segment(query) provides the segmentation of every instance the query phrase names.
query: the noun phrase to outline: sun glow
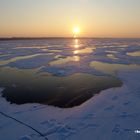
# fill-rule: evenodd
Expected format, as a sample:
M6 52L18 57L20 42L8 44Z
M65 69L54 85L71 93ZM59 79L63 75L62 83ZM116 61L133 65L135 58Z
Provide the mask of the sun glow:
M79 34L78 33L80 32L80 28L78 27L74 27L73 29L73 33Z
M80 28L78 27L74 27L73 30L73 35L75 39L80 32Z

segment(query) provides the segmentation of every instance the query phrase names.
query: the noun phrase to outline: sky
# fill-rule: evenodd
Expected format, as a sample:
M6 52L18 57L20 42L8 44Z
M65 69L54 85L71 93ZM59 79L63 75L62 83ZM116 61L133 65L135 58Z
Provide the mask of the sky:
M79 36L82 37L125 37L140 38L140 0L0 0L0 37L69 37L73 36L73 29L75 26L80 28Z

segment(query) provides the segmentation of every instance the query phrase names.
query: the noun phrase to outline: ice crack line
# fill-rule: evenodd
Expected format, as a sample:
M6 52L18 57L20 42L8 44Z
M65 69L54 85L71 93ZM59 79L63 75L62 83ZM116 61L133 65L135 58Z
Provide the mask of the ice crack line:
M48 138L42 133L31 126L21 121L17 120L17 119L6 114L0 111L0 115L1 113L2 115L15 121L31 129L37 133L46 140L48 140Z

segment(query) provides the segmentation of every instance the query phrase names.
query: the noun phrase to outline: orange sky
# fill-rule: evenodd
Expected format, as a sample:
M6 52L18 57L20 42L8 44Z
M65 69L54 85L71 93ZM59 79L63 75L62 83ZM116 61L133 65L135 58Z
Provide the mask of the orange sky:
M15 1L7 0L0 0L0 37L49 37L53 36L57 37L69 37L73 36L73 27L77 26L80 28L80 32L79 36L84 37L135 37L140 38L140 7L139 9L140 4L140 0L70 0L37 0L13 0Z

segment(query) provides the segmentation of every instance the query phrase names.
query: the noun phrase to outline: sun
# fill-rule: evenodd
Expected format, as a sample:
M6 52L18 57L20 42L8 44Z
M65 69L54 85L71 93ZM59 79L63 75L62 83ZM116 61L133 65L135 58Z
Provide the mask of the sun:
M76 34L78 34L80 32L80 28L78 27L74 27L73 29L73 33Z
M73 35L75 39L80 32L80 28L77 26L73 28Z

